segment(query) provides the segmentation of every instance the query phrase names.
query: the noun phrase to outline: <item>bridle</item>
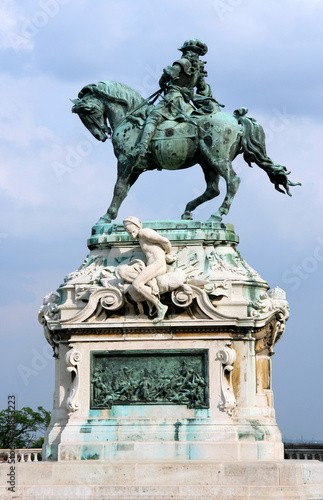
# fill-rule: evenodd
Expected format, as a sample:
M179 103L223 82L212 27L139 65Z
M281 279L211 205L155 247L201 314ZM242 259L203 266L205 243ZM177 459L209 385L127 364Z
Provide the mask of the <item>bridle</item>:
M91 103L91 111L88 113L84 113L84 118L89 121L93 123L97 126L98 129L102 131L102 133L106 133L108 134L108 138L111 139L112 133L112 131L110 127L104 122L103 121L103 127L102 125L99 121L96 116L96 112L100 112L102 114L103 120L104 121L104 112L103 105L99 105L95 103ZM80 108L81 109L87 107L89 107L89 103L81 103ZM83 121L82 116L80 116L81 120Z

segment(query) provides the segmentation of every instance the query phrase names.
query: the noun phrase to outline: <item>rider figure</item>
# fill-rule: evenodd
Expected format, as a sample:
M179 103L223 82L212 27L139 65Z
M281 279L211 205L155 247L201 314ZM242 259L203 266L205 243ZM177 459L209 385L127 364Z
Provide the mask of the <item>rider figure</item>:
M190 99L200 111L200 113L210 113L218 111L218 102L213 98L211 88L205 81L206 72L204 68L204 62L199 59L199 56L203 56L207 53L208 49L207 45L202 41L197 39L188 39L179 49L183 54L181 58L165 68L159 82L160 88L164 89L164 96L160 102L155 106L148 116L145 123L140 140L132 154L134 158L145 156L148 150L150 142L158 125L165 120L185 120L185 116L190 115L195 109L190 103ZM194 88L198 90L194 96Z

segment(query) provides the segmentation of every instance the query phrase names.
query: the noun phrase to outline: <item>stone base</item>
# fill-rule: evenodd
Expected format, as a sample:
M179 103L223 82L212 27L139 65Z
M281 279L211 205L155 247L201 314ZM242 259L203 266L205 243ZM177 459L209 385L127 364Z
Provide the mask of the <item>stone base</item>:
M277 425L269 425L264 418L262 423L255 426L254 421L233 423L232 421L220 422L216 419L205 418L177 419L122 418L98 419L91 419L78 421L62 426L49 427L47 441L43 448L43 459L49 461L106 460L129 461L147 461L162 460L166 462L177 460L209 461L260 460L281 460L284 455L284 448ZM162 414L162 407L153 408L158 416L158 409Z
M146 257L138 243L118 224L95 229L88 244L90 251L80 268L66 276L56 295L52 293L45 297L39 316L47 341L53 346L55 361L55 391L50 424L45 434L43 460L65 462L89 461L94 462L138 463L161 460L165 463L193 461L197 463L245 461L280 461L284 458L282 439L275 418L271 377L271 359L274 346L283 334L289 313L285 292L277 287L267 295L269 285L243 259L236 248L238 241L232 225L213 222L181 221L145 222L144 227L171 241L174 260L151 288L151 298L159 291L160 303L168 309L154 306L161 315L157 319L150 315L149 306L130 284L145 263Z
M47 461L104 460L132 461L165 460L231 461L238 460L282 460L284 456L283 445L272 404L272 390L267 386L263 389L260 383L256 384L254 346L254 340L243 337L237 339L221 338L217 332L209 332L207 337L203 334L193 340L184 333L158 334L140 333L141 338L109 342L108 335L101 332L99 341L82 334L74 335L70 350L65 343L60 343L60 357L57 361L56 384L56 394L51 423L46 432L42 458ZM149 401L141 405L138 401L125 405L119 400L109 408L103 406L94 408L91 404L91 395L97 387L91 387L90 381L95 380L96 367L93 363L93 355L99 354L107 365L112 360L121 360L130 371L131 353L143 353L140 358L141 366L147 366L155 355L166 363L168 354L178 353L180 361L187 354L194 359L195 353L206 353L205 376L208 390L204 408L193 407L188 403L179 405L166 401L162 404ZM77 353L78 364L77 368L78 386L70 383L65 360L71 357ZM225 371L226 366L230 367L235 358L234 353L239 353L233 369ZM115 363L112 373L116 376L119 367ZM234 382L235 392L232 387L231 376ZM67 412L69 405L73 411ZM67 390L72 384L72 391ZM71 394L75 399L68 399Z
M323 463L314 461L296 461L288 460L271 462L206 462L202 464L197 461L161 462L99 461L52 462L16 464L16 490L14 494L8 491L6 484L9 464L0 465L0 496L2 500L15 498L21 500L29 499L38 500L48 499L75 500L89 499L94 500L118 499L127 500L145 499L150 500L158 499L191 500L201 499L242 500L274 500L279 499L302 500L323 500Z

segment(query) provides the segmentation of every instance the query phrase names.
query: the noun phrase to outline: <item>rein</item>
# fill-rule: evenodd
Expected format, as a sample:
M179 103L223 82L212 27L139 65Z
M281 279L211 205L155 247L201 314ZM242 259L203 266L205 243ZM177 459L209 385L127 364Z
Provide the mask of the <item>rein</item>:
M144 105L150 103L148 104L153 104L157 99L162 92L164 91L164 87L162 88L161 88L146 99L143 101L132 110L132 111L125 115L125 116L118 124L116 128L117 129L122 124L132 115L139 109ZM152 99L152 101L149 100Z

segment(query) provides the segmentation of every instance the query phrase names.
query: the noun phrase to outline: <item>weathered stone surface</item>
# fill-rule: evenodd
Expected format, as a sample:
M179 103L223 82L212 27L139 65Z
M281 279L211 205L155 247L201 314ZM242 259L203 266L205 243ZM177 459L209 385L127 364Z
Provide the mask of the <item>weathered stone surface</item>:
M273 408L263 406L262 399L258 407L255 382L253 394L247 387L241 386L237 392L234 384L223 384L225 366L231 366L241 372L240 377L255 380L255 365L249 351L250 340L245 338L236 340L220 339L215 332L212 338L197 338L193 341L186 338L162 340L150 339L114 341L93 339L85 340L83 336L74 336L72 350L79 353L76 373L79 380L74 398L70 399L71 376L60 359L55 360L58 365L56 385L55 405L51 423L46 436L45 455L48 460L115 459L149 460L158 457L165 460L174 458L192 460L220 459L225 460L279 459L283 457L283 447L279 430L275 421ZM90 356L92 351L115 353L134 350L139 348L144 352L154 351L165 352L186 352L207 350L209 359L208 381L210 398L207 409L190 408L186 405L172 404L123 405L117 404L105 409L90 409ZM226 348L230 352L241 351L239 364L226 365L222 355ZM63 362L66 357L62 350Z
M238 241L232 225L212 222L205 223L188 221L143 222L144 229L156 230L166 242L170 240L175 261L167 266L166 273L158 277L155 286L168 310L158 324L159 330L154 329L155 333L161 332L161 327L179 327L211 325L245 328L256 327L254 335L257 341L257 351L266 353L280 337L289 314L285 292L275 287L268 296L268 284L243 259L236 248ZM59 297L54 294L48 294L38 316L45 329L46 338L51 344L59 330L94 329L111 328L111 333L127 333L139 326L152 327L154 319L150 317L146 299L133 298L126 276L120 277L120 268L145 265L146 258L138 243L129 236L121 224L103 225L105 232L101 235L95 234L89 241L90 252L79 269L66 276L64 282L58 289ZM270 321L276 318L275 325L265 327Z
M169 499L179 500L208 499L221 498L221 500L259 500L263 499L278 500L288 499L293 500L321 500L323 496L323 464L315 461L291 461L232 463L223 463L216 461L201 463L195 461L189 462L154 462L146 463L123 461L70 462L64 463L56 462L16 464L18 483L14 497L18 500L41 500L49 498L54 500L89 499L95 500L112 499L137 499L146 498L150 500ZM13 495L5 486L6 463L0 466L0 497L6 500L12 499Z

